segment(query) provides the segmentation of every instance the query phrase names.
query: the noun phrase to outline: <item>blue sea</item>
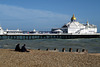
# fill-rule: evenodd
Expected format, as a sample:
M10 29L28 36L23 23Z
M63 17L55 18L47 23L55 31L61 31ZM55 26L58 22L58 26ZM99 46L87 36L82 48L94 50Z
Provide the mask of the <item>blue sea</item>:
M40 48L42 50L46 50L48 48L52 50L55 48L56 48L60 51L63 49L61 48L65 48L66 49L66 53L70 47L71 49L72 47L73 53L76 49L80 49L80 51L83 49L87 49L89 53L100 53L100 38L91 38L93 39L89 38L91 39L41 39L27 40L9 40L11 39L4 40L0 40L0 48L3 49L14 49L17 43L18 44L19 42L20 46L20 47L24 44L26 44L26 48L29 49L36 49Z

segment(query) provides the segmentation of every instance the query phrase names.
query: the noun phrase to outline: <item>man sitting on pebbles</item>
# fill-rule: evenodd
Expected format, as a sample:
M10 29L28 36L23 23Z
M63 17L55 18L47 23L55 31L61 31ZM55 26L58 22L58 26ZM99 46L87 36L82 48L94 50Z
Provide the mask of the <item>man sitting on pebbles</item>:
M21 52L30 52L25 48L25 44L24 44L21 49Z

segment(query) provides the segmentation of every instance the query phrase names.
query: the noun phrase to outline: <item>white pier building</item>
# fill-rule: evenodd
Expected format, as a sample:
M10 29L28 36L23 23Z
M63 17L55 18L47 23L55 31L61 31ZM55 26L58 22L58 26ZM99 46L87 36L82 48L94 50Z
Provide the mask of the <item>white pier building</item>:
M54 33L64 33L77 34L96 34L97 32L97 26L92 24L90 24L89 25L88 20L86 24L78 23L80 22L76 21L76 18L73 13L73 17L72 15L71 21L64 25L60 28L53 28L51 31Z

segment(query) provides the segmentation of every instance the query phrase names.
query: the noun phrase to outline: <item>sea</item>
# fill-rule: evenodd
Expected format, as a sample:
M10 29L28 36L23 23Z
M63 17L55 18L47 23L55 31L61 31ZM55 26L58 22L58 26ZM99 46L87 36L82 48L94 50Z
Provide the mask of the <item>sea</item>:
M66 52L68 52L69 48L72 48L73 52L75 52L77 48L78 49L79 49L81 53L82 49L87 49L89 53L100 53L100 38L90 38L88 39L41 39L27 40L14 40L8 39L4 40L0 40L0 49L15 49L15 46L18 44L20 44L20 48L21 47L25 44L26 44L26 48L29 49L33 49L37 50L38 49L42 50L46 50L47 48L51 50L54 50L52 49L56 48L61 52L63 47L64 49L65 47Z

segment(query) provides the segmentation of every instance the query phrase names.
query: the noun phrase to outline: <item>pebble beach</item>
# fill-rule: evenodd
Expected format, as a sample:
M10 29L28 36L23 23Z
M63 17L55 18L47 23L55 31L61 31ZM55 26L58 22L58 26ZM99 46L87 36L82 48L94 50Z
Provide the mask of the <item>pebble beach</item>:
M15 49L0 49L0 67L100 67L100 54L98 53L84 53L68 52L55 52L51 51L37 50L30 50L32 49L28 50L31 52L17 52L13 50Z

